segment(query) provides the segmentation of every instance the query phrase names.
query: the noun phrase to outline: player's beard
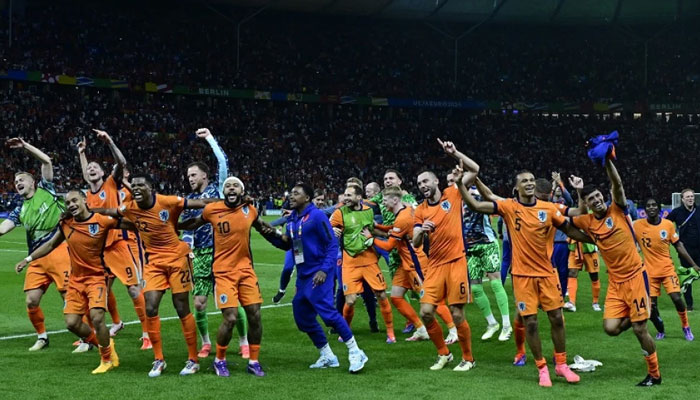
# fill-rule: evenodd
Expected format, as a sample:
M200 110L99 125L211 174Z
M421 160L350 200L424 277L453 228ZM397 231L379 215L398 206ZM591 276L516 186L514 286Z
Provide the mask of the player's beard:
M242 203L242 198L243 200L242 194L238 194L240 195L236 195L235 201L233 203L229 201L229 196L227 195L225 195L224 200L225 203L228 207L233 208L237 207L238 206Z

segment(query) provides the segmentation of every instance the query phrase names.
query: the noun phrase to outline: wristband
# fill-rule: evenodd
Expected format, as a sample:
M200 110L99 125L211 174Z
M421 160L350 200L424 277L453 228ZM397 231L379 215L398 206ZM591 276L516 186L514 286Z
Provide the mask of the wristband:
M29 256L27 256L24 260L28 263L30 263L33 259L31 255Z

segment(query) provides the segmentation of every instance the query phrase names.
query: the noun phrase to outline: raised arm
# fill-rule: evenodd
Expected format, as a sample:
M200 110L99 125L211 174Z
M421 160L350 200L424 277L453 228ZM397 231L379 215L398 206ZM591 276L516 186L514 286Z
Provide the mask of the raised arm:
M18 274L31 262L36 259L38 259L47 255L54 249L58 247L65 239L63 232L59 228L54 235L46 242L33 251L29 256L25 258L21 261L16 264L15 269Z
M495 211L495 207L493 201L477 201L469 192L465 185L464 179L462 178L463 172L462 163L460 160L460 165L455 168L455 180L460 193L465 203L470 210L484 214L493 214Z
M87 171L88 163L87 158L85 154L86 144L86 139L87 138L83 137L82 141L78 142L77 149L78 150L81 169L82 176L85 182L89 182L89 179Z
M684 259L688 264L689 265L697 271L700 272L700 268L695 262L689 254L681 241L677 241L677 242L673 244L679 256L680 257Z
M224 182L228 176L228 160L226 155L208 128L201 128L196 131L196 135L200 138L204 138L212 149L217 161L217 188L221 197L223 197L223 188Z
M495 194L482 182L478 176L475 181L476 186L478 191L481 195L483 199L494 202L497 201L501 201L505 199Z
M621 179L619 174L611 159L608 159L605 166L606 172L610 181L613 200L615 203L624 209L626 209L627 205L626 197L624 191Z
M572 187L577 190L578 200L578 204L576 208L569 207L567 215L571 217L588 214L588 210L582 195L581 190L583 189L584 183L583 179L572 174L569 178L569 182ZM573 203L573 198L570 202Z
M116 145L110 136L106 132L101 130L93 129L99 139L107 144L116 162L116 167L112 173L115 178L118 178L117 181L121 180L122 174L127 162L123 154L120 150Z
M90 208L90 211L96 213L103 215L109 216L115 218L119 218L123 217L119 214L118 209L114 208Z
M442 147L445 153L449 155L458 161L462 167L463 170L465 171L463 175L462 180L466 185L473 181L476 177L479 171L479 165L471 159L464 154L457 150L453 142L449 141L444 142L438 138L438 142Z
M46 154L37 148L26 142L21 138L11 138L6 141L6 144L11 148L21 148L25 150L36 159L41 162L41 169L42 179L48 182L53 181L53 171L51 158Z

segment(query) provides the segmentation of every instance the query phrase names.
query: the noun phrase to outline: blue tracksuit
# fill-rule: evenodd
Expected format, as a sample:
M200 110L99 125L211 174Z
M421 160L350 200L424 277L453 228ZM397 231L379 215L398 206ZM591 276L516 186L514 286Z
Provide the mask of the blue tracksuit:
M501 280L504 285L511 266L511 248L507 230L504 224L502 217L499 217L497 224L499 233L500 232L503 238L502 243L501 273Z
M307 333L314 344L318 348L322 348L328 343L325 333L315 317L319 315L326 325L335 329L344 341L350 340L353 335L348 325L339 312L335 308L333 303L334 295L334 278L338 252L338 244L326 215L311 203L300 213L294 212L289 216L286 228L287 236L293 240L300 240L302 244L304 261L295 265L297 269L296 294L292 302L295 321L301 331ZM322 285L313 286L313 278L318 271L326 272L326 279Z
M567 236L563 231L557 230L555 234L553 251L551 259L553 266L557 269L560 283L560 287L562 292L562 296L565 297L568 287L568 262L569 252ZM573 199L567 190L562 185L562 199L555 203L562 203L569 207L573 207Z

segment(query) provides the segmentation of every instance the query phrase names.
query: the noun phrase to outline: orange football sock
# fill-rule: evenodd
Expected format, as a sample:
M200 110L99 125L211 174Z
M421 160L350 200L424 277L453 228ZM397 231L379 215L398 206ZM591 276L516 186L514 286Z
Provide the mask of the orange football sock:
M111 346L104 346L106 347L99 346L99 349L101 357L101 361L103 362L107 362L111 361L111 355L112 351L111 350Z
M578 282L577 278L569 277L568 280L567 285L569 297L569 301L575 305L576 304L577 290L578 286Z
M542 358L543 359L535 360L535 363L538 369L546 368L547 366L547 364L546 359Z
M146 328L145 323L146 319L145 304L145 300L142 292L137 297L132 299L133 305L134 305L134 309L141 323L143 333L146 332Z
M117 302L113 290L109 289L108 292L108 310L110 314L113 324L119 324L121 321L120 315L117 306Z
M600 290L601 290L600 286L600 282L599 280L591 283L592 289L593 304L594 303L598 303L599 301Z
M147 317L146 322L147 331L152 344L155 359L164 360L161 337L161 322L159 316L153 317Z
M188 358L193 361L198 362L197 341L197 334L195 321L192 313L189 313L188 315L180 319L182 329L187 346L188 350Z
M84 342L89 343L95 346L98 346L99 344L95 333L94 330L87 336L87 337L83 339Z
M443 333L442 329L435 319L428 325L426 325L426 328L431 340L434 344L438 351L438 354L445 355L449 354L449 350L446 345L443 337Z
M444 303L439 305L438 305L436 309L436 312L445 323L449 329L451 329L455 327L454 321L453 320L452 315L448 307Z
M648 356L645 356L645 360L647 364L648 370L648 374L655 378L659 378L660 376L658 360L656 351L654 353Z
M33 308L27 308L27 313L29 318L37 333L38 334L42 334L46 333L46 330L44 320L44 316L43 312L41 308L37 306Z
M566 352L559 353L555 352L554 354L555 362L556 365L567 364L567 356Z
M473 356L471 350L471 331L470 327L466 319L457 326L459 343L462 351L462 356L463 360L468 361L474 361Z
M516 346L516 350L517 354L526 354L525 345L526 338L525 333L525 327L520 320L516 317L513 322L514 334L515 332L514 338Z
M687 314L687 311L684 311L680 312L679 310L678 314L680 318L682 326L682 328L686 328L690 326L689 325Z
M350 306L346 303L343 307L343 317L346 321L349 327L351 324L352 320L354 316L354 306Z
M413 308L403 297L391 297L391 301L394 306L399 312L403 316L414 325L417 329L423 326L422 322Z
M249 347L249 353L250 351L249 357L249 361L252 362L257 362L259 358L260 346L260 344L250 344Z
M379 300L379 304L381 313L386 327L388 337L395 338L394 330L393 325L393 315L391 306L388 299L384 298L383 300Z
M220 360L225 360L226 358L226 353L228 346L224 346L217 343L216 346L216 358Z

